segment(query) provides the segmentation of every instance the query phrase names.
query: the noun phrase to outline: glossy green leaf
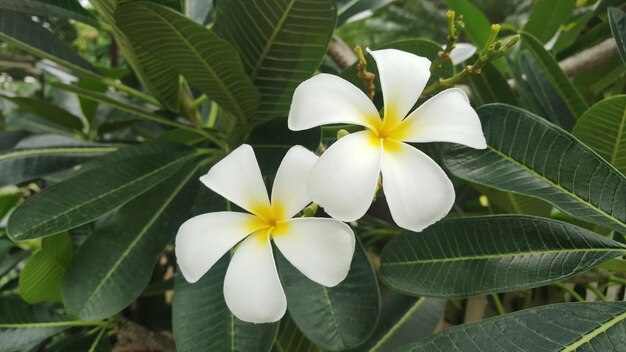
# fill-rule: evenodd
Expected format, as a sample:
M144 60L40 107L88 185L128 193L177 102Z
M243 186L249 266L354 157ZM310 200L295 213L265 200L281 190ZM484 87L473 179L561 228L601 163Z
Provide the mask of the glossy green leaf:
M310 280L290 264L279 252L275 251L281 281L286 294L289 313L302 332L313 342L325 350L334 351L340 351L356 347L367 339L375 328L379 313L380 300L377 280L364 249L358 243L347 278L335 287L325 287Z
M491 104L477 109L487 141L488 147L484 150L476 150L458 145L452 146L445 152L444 163L453 174L470 181L499 189L533 196L547 201L571 215L580 219L609 227L621 232L626 232L626 177L594 152L571 135L540 117L519 108L498 104Z
M275 339L278 328L278 323L266 324L255 324L244 322L234 317L226 305L223 295L223 283L230 256L228 253L218 261L198 282L191 284L186 281L178 269L175 284L172 321L177 350L181 352L198 351L227 351L264 352L269 351Z
M235 46L239 53L246 71L260 92L261 97L257 118L263 120L287 115L295 88L303 81L309 78L314 74L326 52L332 34L335 27L337 10L334 0L231 0L216 2L216 19L214 27L215 32Z
M573 133L580 140L599 154L619 170L622 174L626 174L626 95L617 95L598 102L585 112L574 128Z
M68 19L76 20L95 26L99 25L95 17L81 6L78 0L57 0L53 1L45 0L22 0L18 1L10 0L0 0L0 9L23 12L29 15L36 15L48 17L52 17L62 19Z
M288 352L292 351L305 352L321 352L323 351L304 336L288 313L286 314L280 322L280 327L272 351L275 352Z
M107 153L113 152L119 148L115 146L95 145L73 145L69 146L60 146L25 149L15 149L3 152L0 152L0 187L8 185L15 184L58 171L63 170L86 161L97 156Z
M509 214L517 214L541 216L546 217L550 217L552 205L540 199L519 194L500 190L476 184L472 186L487 197L490 206Z
M580 117L588 107L586 103L567 76L563 73L554 57L550 53L546 51L542 44L534 37L527 33L522 33L522 38L524 46L530 50L541 70L541 74L545 75L556 89L561 97L565 102L567 108L574 117Z
M570 16L576 4L576 0L560 0L556 1L552 0L540 0L535 2L531 8L529 18L523 30L533 35L543 44L547 43L557 32L560 27Z
M23 139L28 136L28 133L23 131L2 131L0 134L0 151L2 151L13 148L17 144Z
M17 205L20 200L21 200L21 197L18 193L14 194L8 193L10 194L4 194L0 193L0 220L2 220L7 213L16 205ZM0 258L1 260L1 256L0 254Z
M169 64L195 86L227 111L244 120L255 114L259 100L259 94L247 76L234 48L214 33L180 14L169 9L146 1L138 1L121 5L116 12L117 23L130 38L147 50Z
M72 322L66 320L51 310L41 305L28 305L16 297L10 296L0 297L0 352L16 352L21 351L25 348L61 332L72 326Z
M21 205L12 213L7 226L7 233L14 241L47 236L74 228L94 220L145 192L173 174L197 153L193 150L181 145L168 152L124 159L80 174L63 182L45 189Z
M507 81L497 68L493 64L488 64L481 69L481 73L477 75L470 75L467 81L471 87L473 100L475 101L478 106L490 103L517 104L517 99Z
M527 351L565 352L580 351L618 351L626 342L624 331L626 327L626 302L586 302L584 303L570 303L549 305L525 310L447 329L439 333L398 350L398 352L430 352L435 351L458 352L474 352L485 351L494 352Z
M529 93L532 94L540 109L540 115L544 116L567 131L571 131L576 121L576 116L568 108L566 100L545 74L538 62L529 52L523 52L520 58L520 65L521 71L524 76L529 88Z
M626 13L618 8L608 8L608 16L611 29L614 38L621 58L624 63L626 63Z
M85 320L96 320L103 319L117 313L132 303L147 286L156 263L166 246L174 236L179 226L188 218L199 183L196 176L200 163L187 166L154 188L125 205L93 232L78 250L64 279L62 289L63 301L69 312ZM102 248L106 248L106 255L102 254Z
M34 98L20 97L10 97L2 95L2 97L14 103L21 109L31 112L52 122L70 129L81 131L83 127L83 123L80 118L54 104Z
M465 32L476 46L480 48L486 43L490 33L491 24L488 18L483 14L481 10L474 5L468 0L445 0L446 5L452 10L456 11L456 16L462 15L465 25Z
M27 303L31 304L46 301L61 301L61 283L75 250L73 243L67 233L62 233L57 235L45 238L42 241L40 250L34 253L25 266L20 275L19 280L19 291L21 296Z
M7 43L34 55L39 57L48 59L64 67L69 68L78 72L85 72L91 75L95 70L90 63L76 53L67 43L60 40L53 35L50 31L45 29L39 24L34 22L29 15L17 12L6 10L0 11L0 40L6 41Z
M388 286L397 291L409 294L437 297L467 297L481 294L519 290L536 287L564 279L587 270L626 251L626 246L571 224L541 218L509 215L501 216L459 218L439 222L420 233L407 232L395 238L382 251L380 276Z

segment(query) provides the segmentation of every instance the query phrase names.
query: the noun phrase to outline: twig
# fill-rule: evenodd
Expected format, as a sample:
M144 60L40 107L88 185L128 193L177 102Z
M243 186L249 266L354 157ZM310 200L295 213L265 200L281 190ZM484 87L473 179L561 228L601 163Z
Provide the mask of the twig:
M559 62L559 65L565 74L569 76L574 76L597 66L613 58L617 53L617 47L614 38L609 38L590 48L584 50Z
M124 318L119 318L119 328L117 332L118 341L118 346L116 346L115 351L130 351L123 346L125 345L132 345L136 347L141 346L143 350L169 352L175 352L175 346L173 338L171 336L161 333L154 332L134 322Z
M352 65L357 62L357 57L351 48L340 38L336 36L332 36L330 44L327 53L331 58L342 70L346 69Z

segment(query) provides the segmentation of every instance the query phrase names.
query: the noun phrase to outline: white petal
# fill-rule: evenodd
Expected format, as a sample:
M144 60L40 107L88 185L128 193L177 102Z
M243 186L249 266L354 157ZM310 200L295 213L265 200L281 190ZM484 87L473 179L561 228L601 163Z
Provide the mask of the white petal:
M479 118L475 111L471 106L466 94L460 89L452 88L443 91L430 99L420 106L406 118L398 128L403 129L403 141L412 142L449 142L462 144L477 149L483 149L487 147Z
M233 314L243 321L255 323L264 323L278 321L284 315L287 306L285 294L279 279L269 239L265 232L257 232L249 237L240 244L232 258L226 273L224 284L224 297L227 305Z
M348 225L337 220L325 218L299 218L288 220L286 232L273 237L275 244L290 263L311 280L328 287L332 287L344 280L348 273L355 248L355 240L354 233Z
M450 53L450 58L453 64L456 65L461 63L473 56L477 49L474 45L467 43L457 43L454 48Z
M288 118L288 125L289 129L296 131L309 129L313 127L330 124L355 124L370 128L381 120L375 106L363 92L349 82L337 76L328 74L319 74L301 83L295 90Z
M374 195L380 172L380 158L382 147L380 140L374 140L369 131L360 131L341 138L326 150L312 169L309 181L309 192L313 201L323 207L327 213L338 220L347 221L354 221L363 216L371 204Z
M274 216L278 216L282 219L289 219L308 205L311 201L308 191L308 180L312 167L318 159L316 155L305 148L301 146L293 146L287 153L283 159L279 167L274 181L271 198L271 201L274 212Z
M406 52L395 49L387 49L372 51L368 49L368 51L375 59L379 74L379 78L383 95L384 103L384 119L388 119L397 123L405 117L416 102L420 96L430 76L430 67L431 63L428 59Z
M390 142L394 144L383 153L381 164L383 179L383 189L393 218L397 225L406 229L414 231L420 231L444 217L449 211L454 203L455 193L451 182L443 170L431 159L423 153L410 145L400 142Z
M208 173L200 178L205 185L220 195L244 209L253 213L261 209L269 209L269 199L259 166L253 150L251 146L244 144L234 150L210 169Z
M231 248L252 232L258 229L256 217L250 214L231 212L216 212L201 215L191 218L181 225L178 231L175 250L179 266L186 280L193 283L197 281Z

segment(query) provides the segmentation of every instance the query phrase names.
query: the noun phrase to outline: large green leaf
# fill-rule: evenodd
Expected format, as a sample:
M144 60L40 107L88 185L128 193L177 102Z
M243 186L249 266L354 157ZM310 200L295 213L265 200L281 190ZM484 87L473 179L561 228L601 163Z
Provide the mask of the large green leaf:
M491 103L517 104L517 99L506 79L493 64L488 64L482 68L480 74L470 75L467 80L472 90L472 97L478 106Z
M175 290L172 321L177 350L181 352L198 351L265 352L270 349L275 339L279 324L255 324L244 322L233 316L226 305L223 296L223 283L230 256L228 253L222 258L197 282L192 284L187 282L178 270L175 281Z
M541 69L542 74L549 80L565 102L567 108L575 118L581 116L588 107L587 104L569 79L560 68L556 60L550 53L546 51L542 44L534 37L527 33L522 33L522 38L524 45L536 59L537 63Z
M545 44L547 42L554 36L560 27L570 16L576 4L576 0L560 0L556 1L552 0L539 0L533 4L528 21L524 27L524 31L534 35L540 42Z
M546 217L550 217L552 205L540 199L519 194L500 190L488 187L482 185L474 184L473 187L487 197L490 206L493 206L496 210L500 210L508 214L517 214L541 216Z
M39 99L23 97L10 97L2 95L2 97L14 103L21 109L31 112L49 120L52 122L70 129L81 131L83 127L83 123L80 118L54 104Z
M286 314L281 321L279 330L272 351L275 352L289 352L293 351L304 352L323 352L321 350L303 335L289 314Z
M611 30L615 39L622 62L626 63L626 13L618 8L608 8L608 16Z
M18 183L42 176L74 166L99 155L112 152L119 148L115 146L93 145L73 145L69 146L60 146L26 149L14 149L0 153L0 187Z
M455 11L457 16L462 15L465 23L465 31L475 45L480 48L485 45L489 36L491 23L487 17L483 14L481 10L474 5L468 0L445 0L446 5L451 9Z
M235 46L241 56L244 68L260 92L261 100L257 113L259 119L268 119L287 115L294 90L300 83L314 74L326 52L330 38L335 27L337 10L334 0L232 0L216 2L216 20L214 28L215 32Z
M598 102L586 111L574 127L573 134L588 146L590 147L624 174L626 174L626 95L617 95Z
M90 235L77 252L63 281L62 293L64 304L71 313L85 320L96 320L105 318L119 312L134 301L146 287L150 279L154 266L165 247L174 236L178 227L188 218L198 184L196 172L201 164L186 165L186 167L156 187L126 204ZM106 248L106 255L102 255L102 248Z
M407 232L395 238L382 250L380 275L390 288L408 294L439 297L466 297L480 294L518 290L540 286L567 278L626 252L626 246L571 224L541 218L521 216L490 216L453 219L439 222L420 233Z
M116 12L117 23L128 37L170 65L186 78L190 83L200 89L225 110L244 120L255 114L259 100L259 94L247 76L234 48L214 33L180 14L165 7L144 1L137 1L121 5Z
M626 232L626 178L607 162L573 136L543 119L529 112L515 107L493 103L477 109L487 141L488 147L484 150L476 150L458 145L450 146L445 153L444 163L453 174L470 181L500 189L528 195L546 200L572 216L609 227L621 232Z
M497 352L522 351L570 352L575 351L619 351L626 343L626 336L623 332L626 328L626 302L606 302L594 303L586 302L584 303L571 303L543 306L451 328L398 350L398 352L430 352L435 351L458 352L478 352L482 351Z
M67 321L63 318L45 307L40 305L27 305L17 297L8 296L4 297L0 297L0 352L14 352L21 351L26 347L52 336L63 331L72 326L72 322Z
M329 288L318 284L310 280L295 268L276 250L276 256L281 279L287 298L288 310L296 324L305 335L314 343L326 350L339 351L353 348L364 342L370 335L375 327L379 312L380 300L377 280L364 249L359 242L355 251L350 270L346 279L336 286Z
M29 15L8 10L2 10L0 13L0 39L27 52L39 57L45 58L78 72L83 72L91 75L95 70L90 63L76 53L67 43L60 40L53 35L50 31L45 29L39 24L34 22Z
M45 301L61 301L61 282L74 253L74 246L67 232L56 235L42 239L41 249L33 254L22 271L19 278L19 289L21 297L28 303L37 303Z
M90 222L145 192L173 174L196 154L196 150L180 145L168 152L132 158L126 158L83 173L46 189L25 202L12 213L7 226L7 233L13 240L21 240L52 235Z
M17 1L13 0L0 0L0 9L10 10L23 12L29 15L36 15L48 17L53 17L63 19L71 19L80 21L95 26L99 25L96 18L89 12L83 8L77 0L58 0L54 1L44 0L21 0Z

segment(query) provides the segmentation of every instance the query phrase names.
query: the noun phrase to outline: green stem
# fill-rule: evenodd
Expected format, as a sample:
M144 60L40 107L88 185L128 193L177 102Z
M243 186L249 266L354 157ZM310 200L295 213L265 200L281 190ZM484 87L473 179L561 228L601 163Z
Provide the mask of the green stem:
M496 307L496 309L499 315L503 315L506 314L506 311L498 295L499 294L493 293L495 294L491 294L491 296L493 300Z
M55 321L53 322L24 323L10 324L0 324L0 329L14 329L35 328L58 327L65 327L94 326L107 326L109 322L105 321Z
M88 352L95 352L99 344L99 343L107 329L106 327L103 327L98 334L89 349Z
M621 278L616 276L611 276L607 279L609 279L609 281L617 283L622 285L626 285L626 279Z
M208 100L208 97L205 95L203 95L201 96L195 100L193 102L190 107L193 109L194 109L198 108L201 104L207 100Z
M558 283L553 283L553 285L561 289L572 296L576 301L580 302L584 302L586 300L585 299L572 289L569 287L561 283L560 283L556 282Z
M605 295L596 287L590 284L587 284L585 285L586 289L587 289L591 291L602 301L607 301L607 299Z

